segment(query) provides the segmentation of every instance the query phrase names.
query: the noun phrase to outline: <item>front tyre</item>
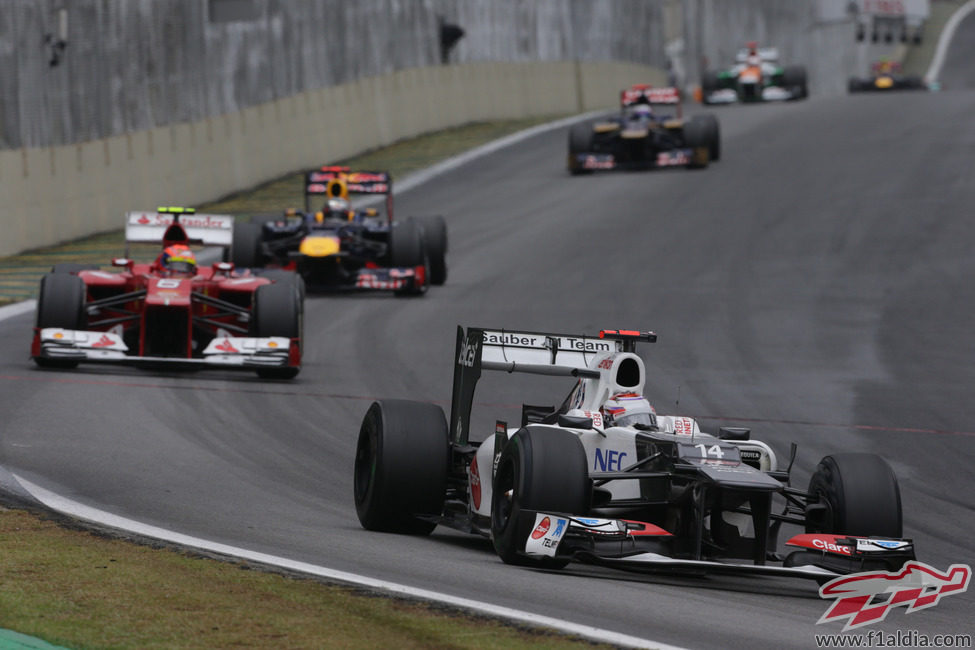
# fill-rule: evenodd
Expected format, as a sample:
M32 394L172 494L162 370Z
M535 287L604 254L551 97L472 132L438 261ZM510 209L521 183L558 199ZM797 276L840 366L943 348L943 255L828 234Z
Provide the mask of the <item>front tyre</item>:
M251 332L254 337L282 337L301 340L303 315L300 278L291 281L281 280L258 287L254 295L254 304L251 316ZM299 372L301 368L288 366L261 368L257 369L258 376L262 378L275 379L293 379Z
M38 329L51 328L59 328L71 330L85 330L87 325L87 317L85 309L86 295L86 286L82 279L68 270L62 268L45 275L41 280L35 325ZM34 357L35 365L44 368L73 368L78 365L78 361L71 360Z
M421 517L436 517L442 514L446 492L449 455L448 432L443 410L437 405L399 400L384 400L372 403L365 416L359 433L354 464L354 498L358 517L362 526L369 530L418 535L429 535L437 524Z
M563 568L569 559L548 557L538 558L521 555L534 523L534 517L525 511L542 511L565 514L584 515L588 513L591 500L591 482L588 475L588 463L583 446L574 434L551 428L534 428L519 430L505 446L499 459L493 485L491 526L493 543L498 556L507 564L553 568Z
M824 457L818 465L810 480L809 486L810 502L825 505L825 511L816 521L806 522L806 531L861 536L877 536L897 538L902 537L902 509L898 483L895 475L885 460L875 454L865 453L842 453Z
M429 262L429 281L431 285L441 286L445 283L447 275L447 267L445 258L447 250L447 229L445 220L442 216L437 215L414 218L419 222L422 229L424 243Z

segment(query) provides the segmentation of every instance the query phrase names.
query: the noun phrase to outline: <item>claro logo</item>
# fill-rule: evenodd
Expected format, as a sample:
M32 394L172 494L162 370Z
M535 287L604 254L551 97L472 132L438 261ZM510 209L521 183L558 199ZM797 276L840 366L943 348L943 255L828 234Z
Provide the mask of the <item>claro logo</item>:
M475 341L473 344L469 344L466 340L461 345L460 352L457 363L466 367L473 367L478 348L479 343Z
M814 546L821 549L848 555L852 554L851 548L847 546L842 546L817 538L812 541Z

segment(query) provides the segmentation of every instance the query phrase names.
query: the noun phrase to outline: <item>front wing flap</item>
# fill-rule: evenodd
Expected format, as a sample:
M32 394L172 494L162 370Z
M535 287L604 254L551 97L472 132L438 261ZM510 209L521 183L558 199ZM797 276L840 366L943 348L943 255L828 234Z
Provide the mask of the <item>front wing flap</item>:
M903 540L833 535L799 535L789 540L788 545L810 549L791 556L792 561L760 564L731 561L681 559L672 557L670 549L675 537L667 531L647 522L574 516L563 514L524 510L518 516L534 522L534 526L520 528L528 531L523 552L528 557L552 557L567 558L584 563L631 571L706 574L756 574L813 579L822 582L838 576L883 566L895 568L915 558L913 543L909 540Z
M575 169L594 171L616 169L623 166L612 153L581 153L574 155L571 167ZM662 167L686 166L694 162L694 148L679 148L673 150L657 152L655 156L639 164L645 166Z
M102 363L127 364L149 362L156 364L161 363L184 366L215 366L229 368L252 369L260 367L285 367L293 364L299 345L298 340L281 337L218 337L212 340L204 351L202 358L162 357L141 356L129 354L129 348L118 334L112 332L73 330L58 328L44 328L35 331L35 343L33 356L48 359Z

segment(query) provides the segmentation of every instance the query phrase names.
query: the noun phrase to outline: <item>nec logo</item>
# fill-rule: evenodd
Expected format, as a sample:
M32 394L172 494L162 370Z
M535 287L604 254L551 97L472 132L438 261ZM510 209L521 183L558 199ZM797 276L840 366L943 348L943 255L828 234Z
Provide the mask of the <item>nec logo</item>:
M606 450L604 454L602 449L596 448L593 470L608 471L622 471L622 464L623 458L627 455L626 452L622 452L614 450Z
M476 355L479 348L479 343L475 341L472 345L465 341L461 343L460 352L458 358L457 363L466 367L474 367Z

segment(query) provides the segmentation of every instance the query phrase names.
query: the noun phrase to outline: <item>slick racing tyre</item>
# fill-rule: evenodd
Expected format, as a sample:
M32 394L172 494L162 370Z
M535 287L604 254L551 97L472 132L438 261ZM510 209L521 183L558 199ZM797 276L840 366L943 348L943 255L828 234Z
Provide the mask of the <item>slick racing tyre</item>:
M705 118L709 116L695 116L683 125L683 136L685 146L694 150L691 156L691 160L687 165L688 169L701 168L706 168L710 161L713 144L713 124ZM706 155L699 157L699 152L702 148L707 150Z
M701 100L703 104L708 104L710 96L719 89L719 80L717 72L713 71L706 71L702 77L701 90Z
M442 514L446 493L449 456L448 432L443 410L434 404L398 400L385 400L372 403L365 416L359 433L354 464L354 498L357 514L362 526L369 530L428 536L436 526L435 522L421 517L437 517Z
M424 244L429 261L430 269L429 281L431 285L442 286L445 282L447 275L447 269L445 257L447 250L447 228L443 216L436 216L415 217L422 228Z
M263 231L261 224L242 222L234 224L233 238L230 254L230 261L239 269L258 267L263 265L260 252Z
M783 71L783 85L790 91L794 93L792 99L804 99L808 97L807 74L805 66L788 66Z
M299 304L303 311L304 302L306 295L306 289L304 279L296 273L291 271L280 269L268 269L260 272L259 276L273 280L276 283L281 283L288 284L294 287L299 299Z
M430 284L431 270L431 264L424 245L423 232L421 225L414 218L410 218L405 221L394 224L389 233L389 266L394 267L407 267L411 268L424 267L425 275L422 282L415 281L403 289L396 291L397 295L420 295L425 294Z
M60 328L72 330L85 330L88 323L85 310L86 290L84 281L76 275L60 270L45 275L41 281L37 308L36 325L38 329L51 328ZM72 368L78 365L78 361L59 359L52 359L35 357L34 361L39 367L50 368Z
M572 125L570 128L568 136L568 169L570 173L576 175L586 173L589 171L580 167L576 159L577 154L587 153L591 148L593 129L592 125L589 121Z
M525 511L541 511L579 515L588 514L592 492L586 455L581 443L573 434L556 429L539 427L519 430L505 446L499 459L493 485L491 525L493 542L496 552L505 563L550 568L563 568L569 559L545 557L534 558L520 554L535 524L535 516Z
M715 162L720 160L721 154L720 131L719 123L716 117L711 114L706 114L697 116L692 119L698 120L705 125L705 131L709 149L709 158L710 162Z
M251 316L251 334L255 337L281 337L301 339L303 314L298 285L287 280L261 286L255 291L253 308ZM258 377L273 379L292 379L299 373L300 367L272 367L270 368L257 368Z
M806 531L861 536L870 535L897 538L902 536L902 512L898 482L890 467L880 456L868 453L844 453L823 457L812 476L809 485L810 502L826 505L825 511L819 520L806 523Z

